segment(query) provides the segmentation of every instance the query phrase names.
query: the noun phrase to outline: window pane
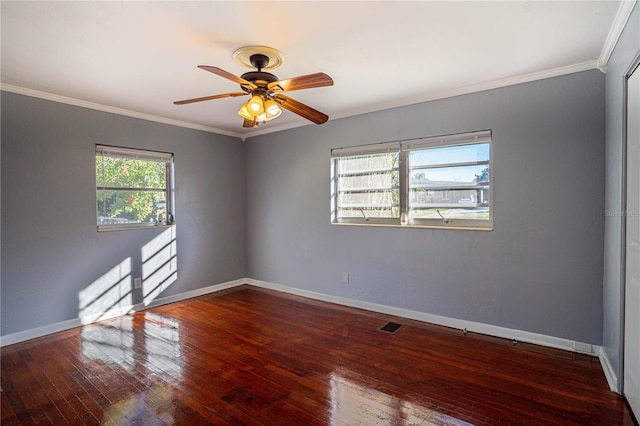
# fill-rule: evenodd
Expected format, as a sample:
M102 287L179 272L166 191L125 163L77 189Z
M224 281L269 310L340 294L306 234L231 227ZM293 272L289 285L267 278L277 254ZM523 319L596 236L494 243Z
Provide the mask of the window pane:
M447 167L412 170L410 174L410 188L416 187L437 186L445 186L467 185L489 181L489 165L473 165L467 166Z
M166 166L164 162L106 157L96 155L96 179L98 187L149 188L163 189L166 185Z
M457 190L451 189L445 189L435 190L423 188L413 189L410 190L409 198L410 208L415 209L424 207L439 206L448 206L452 205L464 207L472 207L481 204L485 204L489 203L489 187L485 186L472 189Z
M338 174L350 174L366 172L383 171L388 171L398 167L398 153L389 153L368 155L338 158Z
M367 208L360 209L354 208L338 208L338 217L343 218L359 218L363 219L374 218L399 218L399 207L394 207L388 208L379 208L375 209Z
M489 144L482 144L435 148L413 151L409 152L409 165L410 169L408 183L409 191L407 203L409 220L422 219L473 220L490 220L490 183ZM459 165L466 163L475 163L484 161L484 164Z
M98 225L121 224L131 224L148 222L153 223L157 221L160 214L166 215L166 200L164 191L142 191L120 190L106 190L97 189Z
M489 219L489 187L481 187L471 190L452 190L444 189L440 190L416 189L411 190L409 196L409 206L410 218L414 219L425 218L442 219L437 210L447 219Z
M417 210L410 210L410 219L442 219L443 217L448 220L457 219L489 220L489 207L465 208L462 207L458 208L448 208L444 207L440 208L433 208Z
M489 161L490 146L489 143L466 145L419 150L410 152L410 162L412 167L421 166L426 166L444 164L468 163Z
M338 191L344 191L370 190L373 189L388 189L393 187L394 183L397 184L398 171L390 172L376 174L349 176L343 176L338 179Z
M398 153L389 153L336 158L337 180L337 218L343 218L399 218L399 188Z

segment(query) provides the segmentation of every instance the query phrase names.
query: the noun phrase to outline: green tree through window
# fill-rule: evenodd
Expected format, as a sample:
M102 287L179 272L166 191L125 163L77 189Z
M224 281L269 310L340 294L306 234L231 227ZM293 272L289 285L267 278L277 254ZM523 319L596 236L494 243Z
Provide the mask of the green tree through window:
M155 155L155 153L143 152L137 155L135 151L98 146L96 152L96 171L97 211L98 227L111 227L121 225L129 226L133 225L166 223L171 221L173 214L170 210L170 192L171 170L170 155ZM144 158L134 158L138 156Z

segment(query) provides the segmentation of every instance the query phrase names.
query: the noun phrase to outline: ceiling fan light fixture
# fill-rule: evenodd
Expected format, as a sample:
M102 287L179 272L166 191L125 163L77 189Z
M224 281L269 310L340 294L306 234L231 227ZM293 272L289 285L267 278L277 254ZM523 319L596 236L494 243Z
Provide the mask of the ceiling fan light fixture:
M282 114L282 111L275 101L273 99L269 99L264 103L266 118L267 121L274 119L278 117Z
M259 95L254 95L249 101L242 105L237 114L246 119L257 123L269 121L278 117L282 114L282 111L276 102L272 99L265 99Z
M254 121L255 117L254 115L250 113L248 106L248 102L244 104L243 105L238 112L238 115L248 120Z
M261 96L257 95L255 95L247 102L247 106L251 114L256 115L256 116L260 115L265 112L265 107L264 102Z

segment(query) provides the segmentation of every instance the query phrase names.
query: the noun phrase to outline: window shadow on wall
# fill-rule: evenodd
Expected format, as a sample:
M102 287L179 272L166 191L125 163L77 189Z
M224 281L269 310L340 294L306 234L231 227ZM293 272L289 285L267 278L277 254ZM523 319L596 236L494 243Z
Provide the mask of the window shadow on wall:
M151 241L142 247L142 280L143 302L146 306L154 300L173 283L177 280L177 253L176 226L171 226Z
M110 316L126 313L121 311L130 309L133 301L132 297L131 258L128 257L97 279L78 294L79 298L79 317L83 325L104 319L109 315Z
M176 227L172 225L141 248L142 267L141 286L140 290L134 288L132 274L132 258L128 257L104 274L78 293L79 305L79 317L83 325L120 315L126 314L135 308L134 303L139 303L140 296L138 292L142 291L142 302L146 307L177 280L177 252Z

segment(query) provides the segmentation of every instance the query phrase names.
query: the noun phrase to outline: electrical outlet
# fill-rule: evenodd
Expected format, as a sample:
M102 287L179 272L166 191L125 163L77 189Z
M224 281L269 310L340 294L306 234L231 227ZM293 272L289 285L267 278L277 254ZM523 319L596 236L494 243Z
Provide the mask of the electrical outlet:
M349 273L347 272L343 272L342 275L342 282L345 283L349 283Z
M140 289L142 285L141 277L135 277L134 280L134 288L136 289Z

